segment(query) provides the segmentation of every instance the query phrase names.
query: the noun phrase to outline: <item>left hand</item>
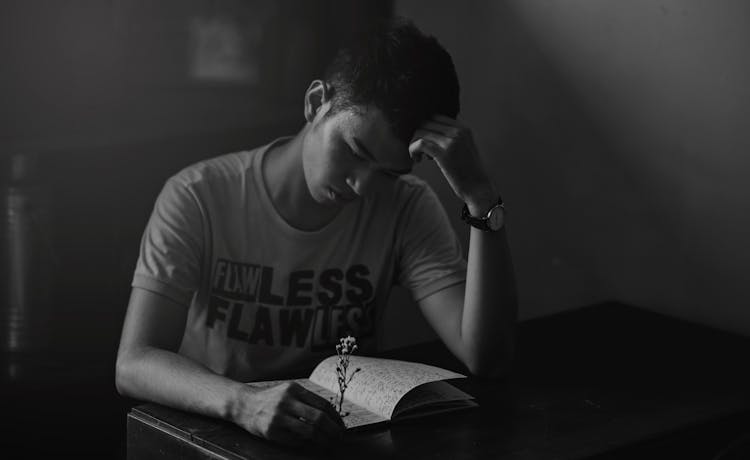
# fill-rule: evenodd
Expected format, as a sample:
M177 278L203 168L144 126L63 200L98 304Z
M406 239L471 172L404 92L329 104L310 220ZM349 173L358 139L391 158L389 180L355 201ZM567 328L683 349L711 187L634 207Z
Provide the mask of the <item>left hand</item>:
M466 203L472 215L478 215L485 212L496 202L498 195L489 177L485 172L470 129L452 118L440 115L435 115L420 126L416 131L409 146L409 153L414 161L419 162L423 156L435 161L454 192L460 199Z

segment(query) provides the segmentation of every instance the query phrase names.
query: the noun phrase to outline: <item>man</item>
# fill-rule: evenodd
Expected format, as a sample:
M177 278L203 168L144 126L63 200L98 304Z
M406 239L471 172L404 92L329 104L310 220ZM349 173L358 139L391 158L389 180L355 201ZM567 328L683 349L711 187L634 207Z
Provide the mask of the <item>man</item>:
M411 23L397 23L369 36L367 41L341 51L321 79L313 81L304 95L305 126L295 136L278 140L256 150L225 155L193 165L166 181L144 234L117 358L117 388L122 394L228 420L257 435L292 445L306 440L326 443L342 435L342 421L328 402L295 384L285 384L262 391L254 391L241 383L297 375L332 353L340 336L355 335L363 355L377 349L376 333L393 282L409 287L422 312L442 340L473 374L493 376L508 370L517 310L512 267L503 223L504 209L497 189L484 170L470 131L454 119L458 112L458 82L450 55L433 38L424 36ZM465 203L464 218L472 227L467 261L437 197L425 183L409 174L413 163L423 158L433 159L458 197Z

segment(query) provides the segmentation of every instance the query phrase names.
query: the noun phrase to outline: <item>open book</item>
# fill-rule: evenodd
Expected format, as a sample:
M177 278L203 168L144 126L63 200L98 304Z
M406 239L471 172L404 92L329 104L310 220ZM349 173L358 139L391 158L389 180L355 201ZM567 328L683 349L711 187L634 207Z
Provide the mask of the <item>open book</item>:
M460 374L425 364L362 356L350 356L349 369L362 368L351 381L344 394L343 413L350 413L342 419L348 429L394 420L399 420L478 406L473 397L443 380L467 377ZM332 356L320 362L307 379L298 379L294 381L328 401L337 401L339 388L336 378L336 370L337 356ZM262 389L277 385L286 380L274 380L263 382L252 382L247 384L255 388Z

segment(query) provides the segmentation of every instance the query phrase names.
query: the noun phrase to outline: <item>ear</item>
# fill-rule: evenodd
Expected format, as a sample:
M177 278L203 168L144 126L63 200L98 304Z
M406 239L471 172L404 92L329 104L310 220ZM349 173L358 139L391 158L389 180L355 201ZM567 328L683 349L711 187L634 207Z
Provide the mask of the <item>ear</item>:
M304 110L304 115L307 122L312 122L320 110L324 114L330 106L330 100L332 93L332 88L325 82L321 80L313 80L305 93Z

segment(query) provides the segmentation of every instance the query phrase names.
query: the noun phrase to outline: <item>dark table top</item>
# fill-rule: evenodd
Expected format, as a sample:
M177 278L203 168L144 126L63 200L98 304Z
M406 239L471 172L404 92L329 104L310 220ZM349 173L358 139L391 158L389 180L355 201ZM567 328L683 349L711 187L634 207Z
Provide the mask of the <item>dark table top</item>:
M130 413L131 419L142 421L221 457L243 459L352 458L491 458L514 459L583 458L606 454L613 458L631 458L636 446L667 449L660 441L677 435L684 451L696 453L700 447L710 453L744 430L750 430L750 376L744 364L750 350L750 339L618 304L605 304L524 322L519 329L516 361L512 375L504 380L467 379L450 381L477 398L479 409L426 417L356 433L348 433L342 444L326 449L283 447L254 437L228 423L151 404L138 406ZM465 369L439 341L391 351L383 356L427 363L464 373ZM694 441L710 432L714 426L713 443Z

